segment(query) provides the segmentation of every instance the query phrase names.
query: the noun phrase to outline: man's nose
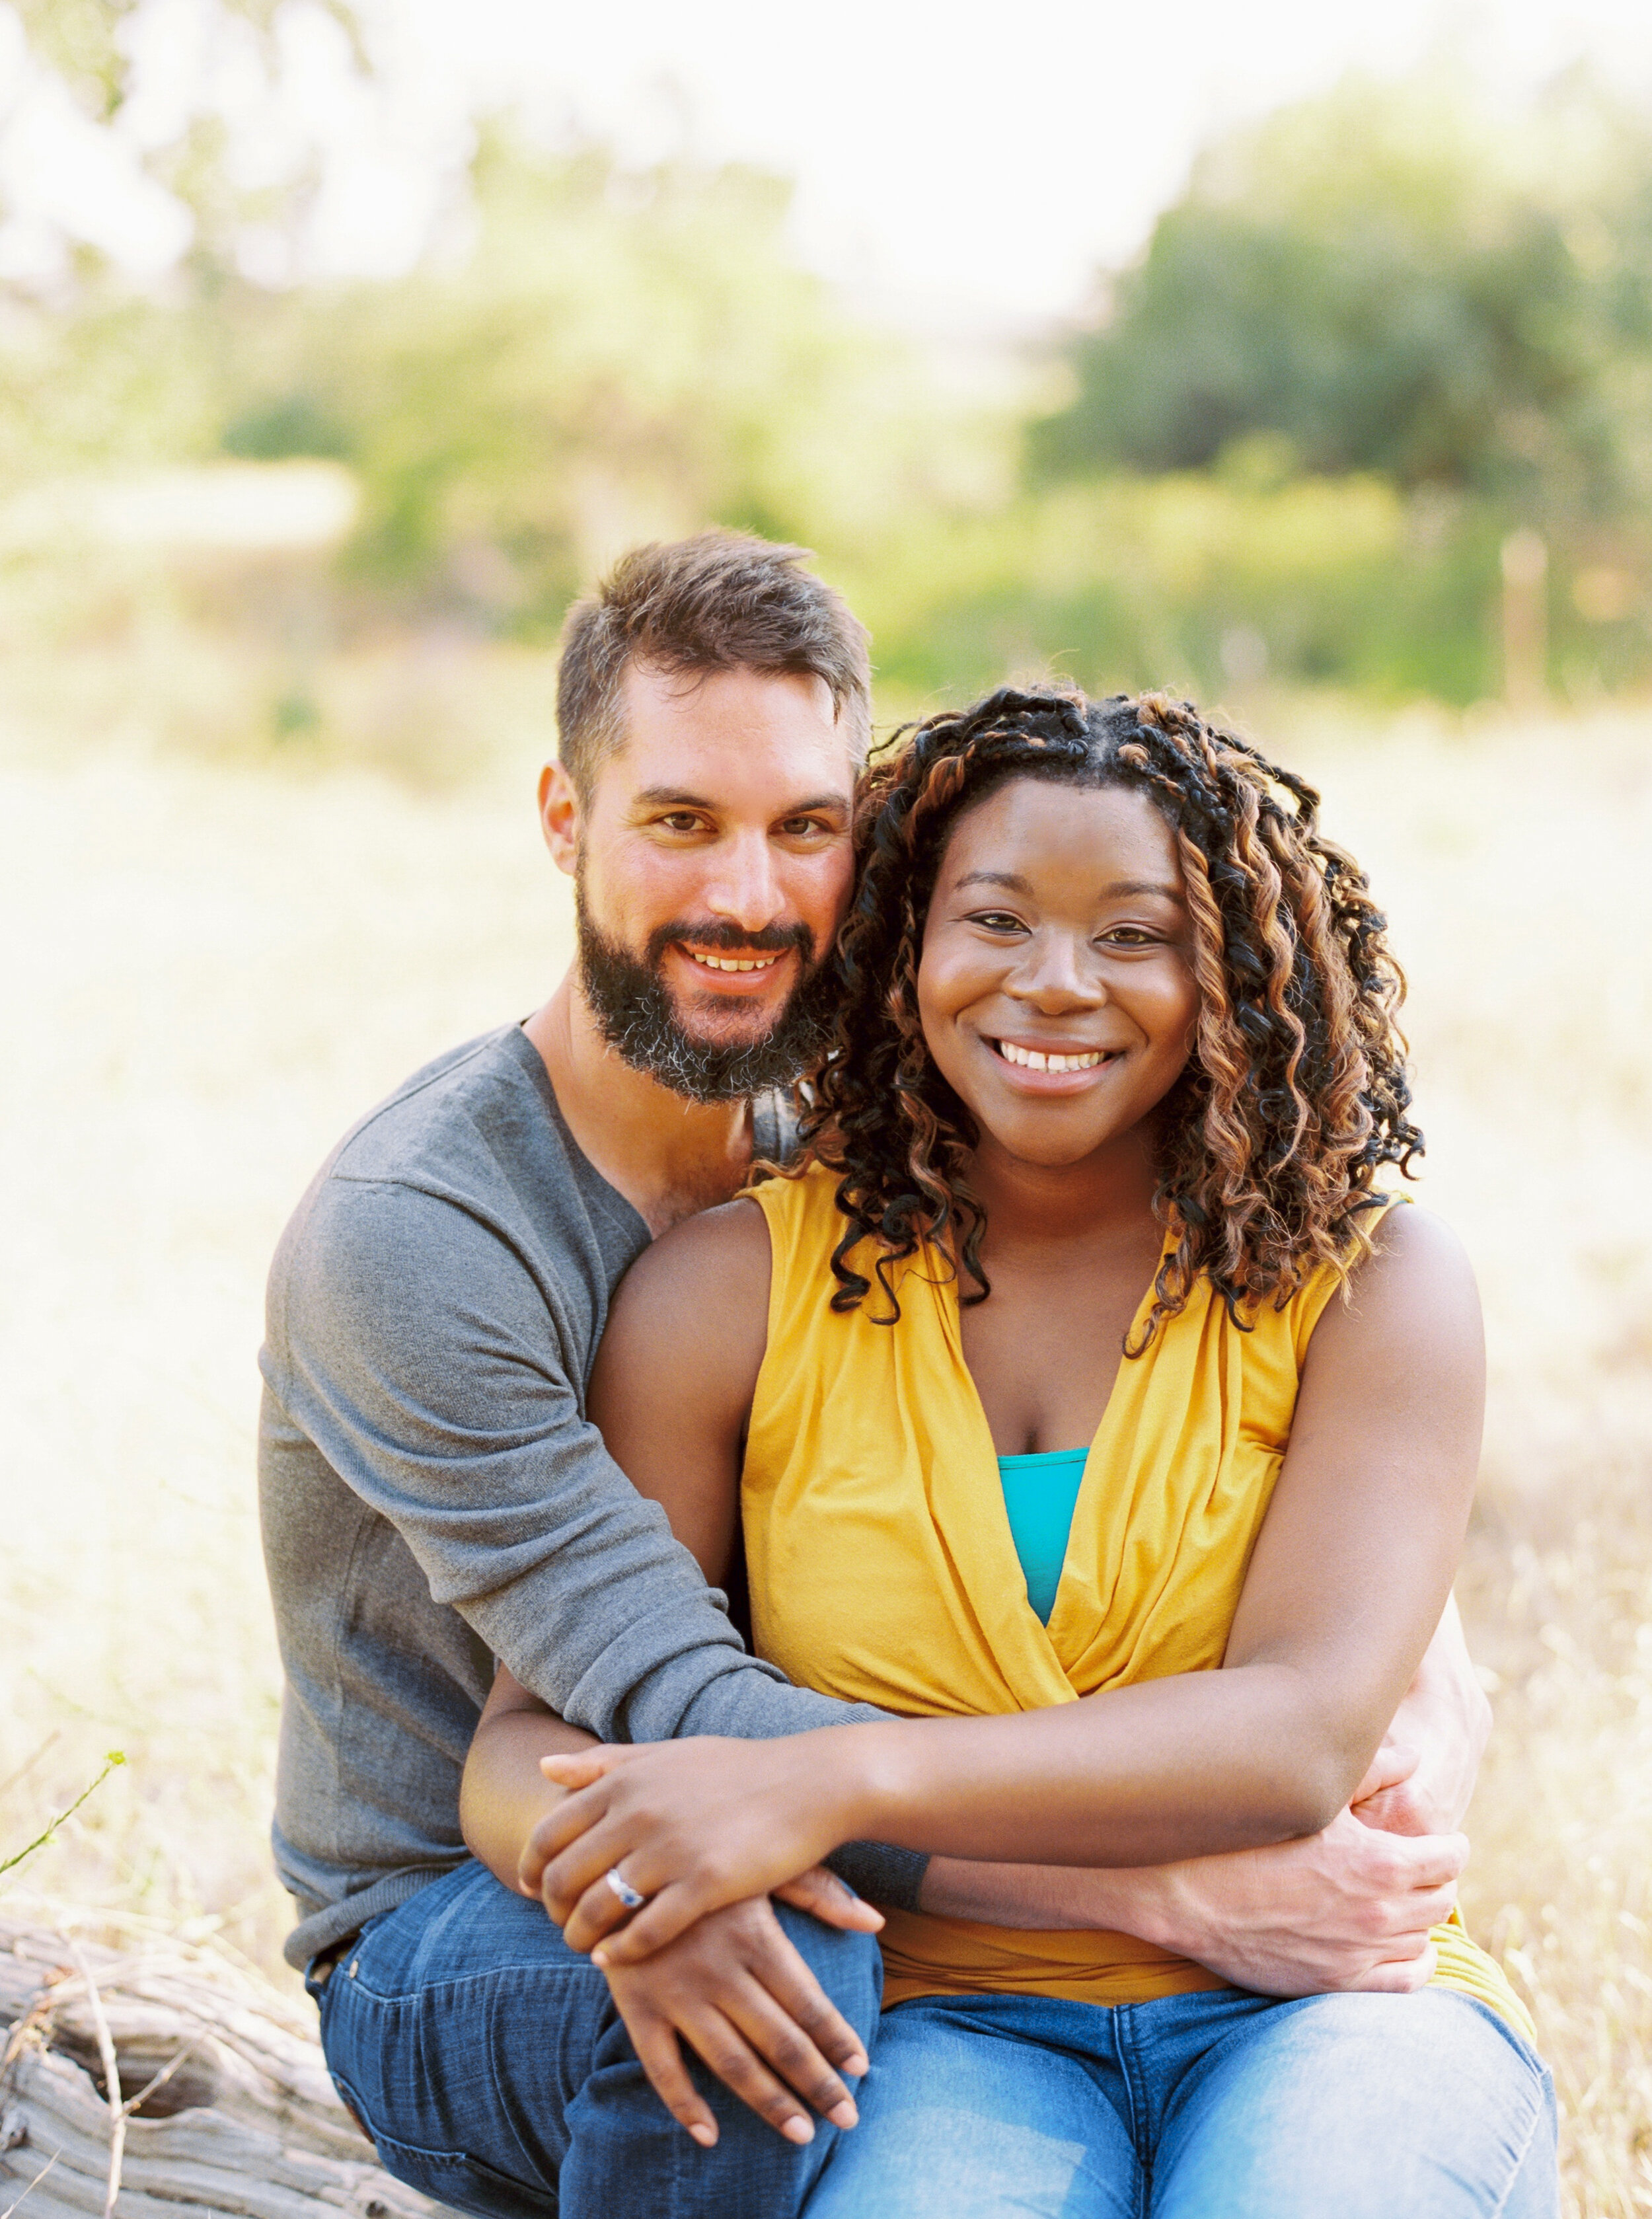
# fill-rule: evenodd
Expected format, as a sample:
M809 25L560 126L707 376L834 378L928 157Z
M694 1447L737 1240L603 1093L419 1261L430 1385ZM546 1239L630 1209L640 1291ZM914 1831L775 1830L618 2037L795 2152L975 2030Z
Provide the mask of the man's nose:
M738 836L721 846L705 896L709 911L748 933L758 933L774 923L785 909L785 896L779 883L771 844L764 833Z

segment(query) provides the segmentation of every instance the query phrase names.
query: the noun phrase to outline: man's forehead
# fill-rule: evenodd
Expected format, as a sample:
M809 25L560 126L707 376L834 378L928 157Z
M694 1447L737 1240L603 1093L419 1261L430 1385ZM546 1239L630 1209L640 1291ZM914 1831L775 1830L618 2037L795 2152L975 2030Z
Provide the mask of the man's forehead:
M628 707L621 733L599 777L599 785L629 805L680 805L713 808L756 805L768 811L846 805L853 794L856 767L848 719L834 715L829 689L818 679L740 671L705 673L691 691L670 690L645 680Z

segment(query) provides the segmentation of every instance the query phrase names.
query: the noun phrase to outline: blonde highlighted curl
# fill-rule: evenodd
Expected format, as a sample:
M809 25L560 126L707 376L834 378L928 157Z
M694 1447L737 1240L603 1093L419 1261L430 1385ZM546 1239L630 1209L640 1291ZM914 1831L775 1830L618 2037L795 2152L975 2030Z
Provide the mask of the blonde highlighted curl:
M1160 1112L1155 1209L1171 1237L1137 1355L1204 1276L1241 1326L1266 1302L1282 1307L1321 1265L1342 1270L1368 1246L1359 1220L1382 1200L1373 1183L1384 1165L1408 1172L1423 1138L1407 1116L1411 1097L1396 1018L1405 985L1362 872L1317 832L1318 792L1188 704L1157 695L1102 700L1003 689L968 711L937 715L906 729L865 777L856 809L857 891L838 944L841 989L829 1050L804 1093L798 1169L817 1161L839 1174L836 1200L848 1224L832 1259L835 1309L859 1308L872 1287L851 1255L870 1240L887 1323L899 1316L891 1267L928 1246L956 1260L971 1302L991 1290L979 1259L985 1215L967 1178L978 1133L970 1114L933 1066L918 1023L916 980L925 921L942 854L959 817L1010 780L1029 777L1090 789L1123 787L1146 794L1173 830L1186 883L1200 1009L1194 1054Z

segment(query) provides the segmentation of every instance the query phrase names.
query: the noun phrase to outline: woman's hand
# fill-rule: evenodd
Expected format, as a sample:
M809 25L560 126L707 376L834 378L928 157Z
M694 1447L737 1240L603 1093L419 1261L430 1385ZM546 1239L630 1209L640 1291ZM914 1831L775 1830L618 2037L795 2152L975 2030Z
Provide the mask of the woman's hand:
M683 2037L733 2093L790 2141L804 2145L814 2138L809 2105L842 2129L853 2128L859 2116L843 2075L860 2077L868 2069L864 2047L783 1932L768 1902L759 1899L715 1913L641 1965L607 1967L608 1985L645 2073L666 2106L702 2148L717 2141L717 2119L685 2067L679 2041ZM882 1918L823 1869L783 1892L787 1899L838 1926L870 1931Z
M570 1792L534 1826L519 1866L523 1893L540 1897L572 1949L590 1951L603 1967L639 1962L714 1909L757 1895L780 1893L858 1830L853 1822L853 1770L845 1744L855 1728L758 1742L698 1737L665 1744L608 1747L541 1760L544 1776ZM629 1913L605 1877L612 1868L649 1901L618 1934Z

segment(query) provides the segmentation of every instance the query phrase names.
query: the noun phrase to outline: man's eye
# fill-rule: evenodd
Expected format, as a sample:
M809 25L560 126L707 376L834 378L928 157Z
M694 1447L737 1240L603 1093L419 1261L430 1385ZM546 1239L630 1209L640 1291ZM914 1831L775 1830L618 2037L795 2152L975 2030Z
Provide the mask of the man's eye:
M831 828L821 820L808 817L785 820L779 828L782 836L790 838L817 837L827 836Z
M701 820L691 812L679 811L670 813L658 821L666 828L674 832L690 833L701 829Z

